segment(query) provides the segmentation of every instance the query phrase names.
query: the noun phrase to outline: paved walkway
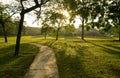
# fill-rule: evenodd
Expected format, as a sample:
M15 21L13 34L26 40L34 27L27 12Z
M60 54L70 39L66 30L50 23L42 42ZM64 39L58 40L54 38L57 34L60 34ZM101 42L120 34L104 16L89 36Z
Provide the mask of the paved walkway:
M55 55L52 49L46 46L43 46L38 44L32 43L32 44L37 46L40 47L40 51L36 57L35 58L33 62L30 67L29 71L26 73L25 78L59 78L58 73L58 71L56 63Z

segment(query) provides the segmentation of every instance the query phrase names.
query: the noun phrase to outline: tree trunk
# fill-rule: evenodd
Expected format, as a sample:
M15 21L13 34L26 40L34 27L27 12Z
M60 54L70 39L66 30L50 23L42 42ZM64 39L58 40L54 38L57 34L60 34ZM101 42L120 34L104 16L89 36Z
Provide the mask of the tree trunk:
M56 40L58 40L59 32L60 28L58 28L57 31L56 36Z
M47 36L47 30L45 33L45 40Z
M5 24L3 23L2 22L2 26L4 38L5 43L7 43L7 41L8 43L7 36L5 28Z
M45 40L47 36L48 26L45 31Z
M119 39L120 42L120 33L118 33Z
M82 21L82 28L81 39L84 40L84 18Z
M19 52L20 44L21 34L23 26L24 17L24 13L21 12L20 17L21 15L21 17L18 30L16 42L15 52L15 56L18 56Z

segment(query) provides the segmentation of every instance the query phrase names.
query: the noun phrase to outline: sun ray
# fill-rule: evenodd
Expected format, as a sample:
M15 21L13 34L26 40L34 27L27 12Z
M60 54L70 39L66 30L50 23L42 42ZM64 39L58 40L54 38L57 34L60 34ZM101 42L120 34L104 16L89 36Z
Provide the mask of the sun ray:
M70 18L70 13L69 15L68 11L64 10L62 13L63 13L63 16L64 14L66 18Z

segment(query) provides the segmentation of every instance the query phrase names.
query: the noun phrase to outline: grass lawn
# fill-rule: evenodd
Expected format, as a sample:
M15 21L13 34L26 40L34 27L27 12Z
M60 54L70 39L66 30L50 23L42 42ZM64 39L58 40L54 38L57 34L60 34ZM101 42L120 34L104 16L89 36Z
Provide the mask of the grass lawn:
M26 70L22 70L26 68L27 69L35 54L38 50L39 49L31 45L29 47L28 44L25 42L34 42L50 46L54 51L56 55L59 74L60 78L120 78L120 42L114 40L109 38L86 38L85 41L82 40L78 38L61 38L57 41L55 41L55 39L51 37L50 37L46 40L43 39L45 38L37 37L23 37L22 39L20 55L19 57L13 57L14 44L15 38L11 37L10 39L9 37L9 43L5 44L7 43L0 42L0 68L3 68L1 69L0 70L0 78L24 78L19 76L22 76ZM14 75L12 74L15 73L15 76L13 77L10 75ZM29 62L29 64L24 64L27 62ZM27 60L30 59L30 62ZM24 58L24 63L23 61ZM1 41L1 37L0 39ZM7 77L4 77L5 76Z
M25 73L29 67L29 66L32 62L34 58L34 57L39 50L39 48L29 44L23 43L21 43L20 53L18 57L15 57L14 54L15 43L15 39L14 37L10 37L9 40L9 42L8 43L4 43L3 40L3 38L0 38L0 42L1 40L0 45L0 78L25 78L23 77Z
M59 74L60 78L120 78L120 42L117 41L112 39L104 38L86 38L85 41L82 40L78 38L61 38L57 41L56 41L53 39L49 39L39 42L45 44L53 48L54 51L56 55L58 68L59 70Z

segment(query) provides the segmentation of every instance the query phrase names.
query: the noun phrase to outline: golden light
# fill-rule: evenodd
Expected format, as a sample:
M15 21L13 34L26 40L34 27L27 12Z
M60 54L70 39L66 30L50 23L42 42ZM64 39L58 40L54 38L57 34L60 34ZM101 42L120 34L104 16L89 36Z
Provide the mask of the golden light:
M63 14L66 18L70 18L70 13L69 15L68 11L65 10L62 12Z

